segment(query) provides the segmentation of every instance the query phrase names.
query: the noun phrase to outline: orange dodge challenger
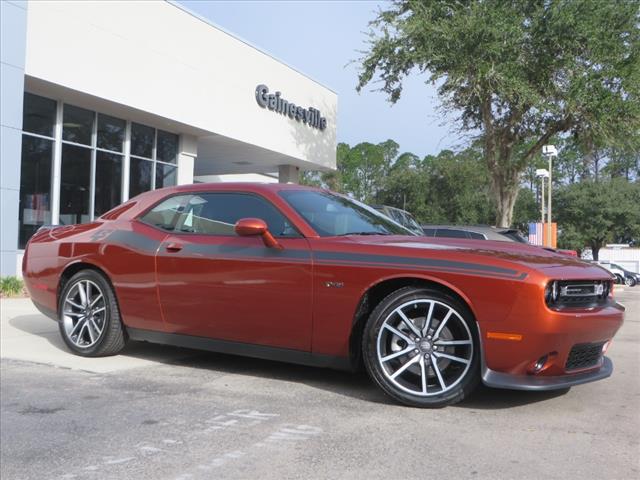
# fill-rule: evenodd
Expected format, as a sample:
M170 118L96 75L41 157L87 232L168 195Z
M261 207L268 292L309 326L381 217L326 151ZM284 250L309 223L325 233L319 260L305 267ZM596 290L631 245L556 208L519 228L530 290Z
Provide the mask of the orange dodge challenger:
M293 185L265 184L195 184L147 192L120 205L90 224L44 227L31 238L24 255L23 274L33 302L44 313L58 321L61 335L71 351L84 356L116 355L131 339L325 367L355 369L363 364L376 385L399 402L420 407L441 406L461 401L481 381L491 387L528 390L560 389L605 378L612 374L612 363L604 354L622 323L624 308L612 299L612 275L600 267L525 244L457 239L419 237L368 207L330 191Z

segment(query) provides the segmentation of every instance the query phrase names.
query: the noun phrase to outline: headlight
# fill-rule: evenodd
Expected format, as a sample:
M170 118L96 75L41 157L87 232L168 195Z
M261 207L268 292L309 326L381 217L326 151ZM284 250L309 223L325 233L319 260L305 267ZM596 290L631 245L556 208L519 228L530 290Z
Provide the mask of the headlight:
M557 280L552 282L548 283L545 289L545 299L547 304L551 304L555 303L558 299L559 295L559 289Z

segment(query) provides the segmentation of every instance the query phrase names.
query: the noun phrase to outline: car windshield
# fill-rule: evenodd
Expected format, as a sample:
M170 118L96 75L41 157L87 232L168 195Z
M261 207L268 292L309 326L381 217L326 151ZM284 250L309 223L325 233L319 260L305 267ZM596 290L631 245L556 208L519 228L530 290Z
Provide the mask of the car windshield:
M352 235L416 235L414 233L371 208L361 203L344 196L326 192L307 190L287 190L279 193L287 201L296 212L302 216L321 237Z

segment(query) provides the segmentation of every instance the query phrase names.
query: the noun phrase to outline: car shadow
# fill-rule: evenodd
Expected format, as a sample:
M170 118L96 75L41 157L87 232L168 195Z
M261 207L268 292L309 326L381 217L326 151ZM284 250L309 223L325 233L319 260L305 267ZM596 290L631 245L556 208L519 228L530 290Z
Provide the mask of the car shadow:
M363 401L393 406L398 405L374 385L364 370L353 373L233 355L209 352L143 342L129 342L119 355L123 356L151 361L164 365L172 365L208 371L218 374L232 374L299 383L321 390ZM567 394L568 389L546 392L531 392L494 389L480 385L472 394L453 407L478 410L510 409L548 400ZM8 324L21 331L44 338L55 348L73 355L56 331L51 328L51 321L40 315L25 315L11 318Z

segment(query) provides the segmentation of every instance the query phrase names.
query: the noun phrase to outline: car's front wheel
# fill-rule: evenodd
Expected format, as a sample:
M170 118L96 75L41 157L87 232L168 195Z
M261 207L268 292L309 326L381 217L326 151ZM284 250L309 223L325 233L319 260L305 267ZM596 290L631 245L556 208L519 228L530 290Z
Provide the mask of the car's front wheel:
M84 356L92 357L113 355L119 352L125 345L125 335L114 291L104 276L93 270L82 270L74 275L65 285L60 297L59 312L59 329L62 337L67 345L74 353Z
M422 407L439 407L459 402L475 388L479 381L479 353L475 323L467 307L456 299L438 291L424 288L406 287L394 292L381 301L371 314L363 334L363 356L367 371L380 388L393 398L408 405Z
M632 277L629 276L625 278L625 285L629 287L633 287L637 284L636 280Z

